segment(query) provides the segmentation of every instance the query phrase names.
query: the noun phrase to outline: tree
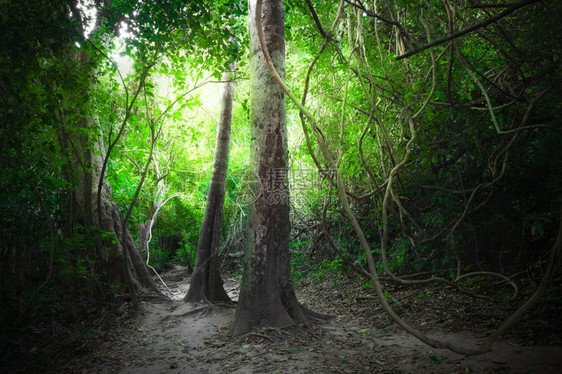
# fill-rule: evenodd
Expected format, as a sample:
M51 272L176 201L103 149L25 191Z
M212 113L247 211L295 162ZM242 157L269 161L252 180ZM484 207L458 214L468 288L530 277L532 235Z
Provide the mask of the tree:
M468 269L462 262L470 256L468 241L459 234L463 222L474 213L507 222L510 237L516 220L506 220L503 215L506 210L521 212L522 190L503 208L498 209L497 189L502 191L501 201L506 199L508 172L516 149L529 160L533 160L538 151L529 146L529 138L548 129L550 137L560 131L550 123L560 112L543 106L542 111L551 114L536 116L539 106L552 102L547 96L559 90L541 82L545 71L557 71L549 62L557 60L548 54L561 48L554 47L535 49L524 59L521 54L529 45L532 49L538 44L527 41L535 34L532 19L545 10L557 14L551 6L529 8L515 20L499 22L485 32L474 31L498 21L519 9L538 2L530 0L517 2L496 13L481 9L495 6L470 4L462 17L448 1L443 1L443 18L424 19L423 5L413 7L405 23L406 8L397 9L387 6L377 11L376 2L368 9L360 2L345 1L356 14L348 19L349 39L350 61L346 63L364 95L354 94L347 80L343 98L334 98L343 104L341 119L332 122L340 124L341 144L333 141L335 126L325 125L320 129L317 123L330 121L308 111L289 90L285 89L309 123L328 168L336 173L334 180L342 207L363 249L376 292L386 311L405 329L434 347L445 347L462 354L482 353L517 319L509 317L481 348L473 349L431 339L407 325L390 307L380 285L369 241L349 204L350 198L358 207L366 196L380 199L382 222L381 252L384 271L395 281L405 284L442 282L470 294L458 281L469 276L482 275L503 278L516 286L503 275L484 271L460 275ZM457 274L453 281L433 276L429 279L411 280L396 276L389 265L390 252L397 264L404 264L404 238L423 251L431 248L430 259L436 260L434 242L441 236L447 236L448 244L444 249L453 252L442 259L457 261ZM357 159L349 156L358 149L364 178L371 179L372 190L360 197L352 189L360 183L343 180L345 170L354 177L358 174ZM313 16L325 41L316 58L310 63L305 80L305 98L310 72L333 36L324 32L318 18ZM345 114L345 105L355 110L353 122L358 122L357 117L364 115L366 124L363 131L352 131ZM373 134L381 155L379 159L375 152L367 159L363 153L362 142ZM402 68L382 52L391 49L394 40L399 60L417 54L427 49L427 53L405 61ZM426 193L448 193L453 204L448 204L443 198L428 200L430 208L417 195L420 189ZM409 266L417 267L422 257L410 250ZM448 35L434 41L436 27L447 30ZM462 29L467 13L476 19L472 26ZM339 153L341 147L348 153L336 163L331 153ZM513 315L519 318L533 303L527 303ZM359 141L348 147L344 141L360 134ZM530 230L544 236L542 223ZM469 220L474 241L479 230ZM382 171L370 166L364 161L370 158L373 165L382 165ZM449 60L444 64L443 51L449 48ZM541 69L526 65L535 59L545 61L533 63ZM543 287L539 287L531 299L536 300ZM551 266L542 283L549 283ZM413 24L417 25L417 32L406 32ZM527 133L522 147L518 143L523 133ZM553 259L559 246L555 245L550 253ZM540 142L543 150L550 148L547 142ZM490 17L484 21L478 20L483 13ZM367 44L378 46L378 57L375 48L366 48ZM553 191L554 184L546 183L548 191ZM540 29L556 30L553 19L552 26ZM413 40L415 33L426 39ZM374 18L374 22L365 22L366 16ZM334 43L342 60L345 56ZM427 177L432 183L419 183ZM416 170L410 175L405 170L409 168ZM554 194L545 193L549 202ZM335 72L337 84L342 76ZM527 218L537 223L538 216ZM391 36L384 38L383 29ZM458 136L464 130L468 136ZM307 138L307 149L312 149ZM449 146L455 151L444 151ZM532 197L533 204L540 200ZM427 223L419 225L425 217ZM453 173L445 174L450 167ZM338 91L332 87L327 92Z
M318 316L300 304L296 297L290 274L289 245L290 224L289 217L290 208L287 175L287 158L288 154L285 97L283 90L276 82L270 73L259 37L263 38L276 69L284 76L285 60L285 52L283 6L283 0L265 0L262 7L262 0L249 0L250 55L250 123L252 134L251 167L261 183L255 183L254 188L262 184L262 191L253 191L256 198L249 211L248 228L248 240L244 271L238 304L230 333L234 335L242 334L253 328L269 326L281 327L294 324L310 325L310 317Z
M67 14L55 11L62 5L60 1L55 0L35 4L27 1L17 2L1 2L0 7L0 32L3 36L0 41L0 159L0 235L2 242L0 261L0 316L0 331L9 331L27 321L31 304L36 302L35 295L48 289L47 285L56 277L57 226L64 193L64 181L60 173L60 153L56 145L57 129L46 124L48 109L53 99L39 83L49 76L48 61L61 50L62 46L71 38L72 23Z
M133 105L144 83L149 67L147 67L139 82L139 87L131 100L127 102L122 121L117 135L112 138L110 130L107 151L103 143L104 134L93 120L97 115L95 105L89 105L87 110L78 109L80 87L67 93L70 98L69 102L57 109L57 118L61 118L61 149L69 155L65 174L70 185L75 187L68 190L68 207L65 225L66 229L65 235L67 239L77 234L87 234L95 239L88 257L91 262L101 264L101 269L95 269L103 275L109 284L125 284L129 286L129 291L134 298L133 286L140 286L158 292L158 288L148 272L127 227L129 218L139 192L142 187L152 155L148 156L145 167L138 182L136 195L131 202L125 218L111 197L112 191L106 179L107 164L110 154L122 135L130 117ZM83 74L86 78L86 90L88 103L94 87L89 54L82 49L73 54L79 59L77 74ZM151 153L159 134L151 125ZM71 116L65 116L65 112L72 112Z
M198 241L196 262L194 271L192 275L190 287L183 301L195 302L200 301L210 302L217 301L231 301L223 287L223 283L220 274L219 258L218 254L220 241L221 227L223 223L223 211L225 195L225 189L229 157L232 114L233 93L234 89L230 71L226 71L222 76L221 93L221 107L216 139L214 158L214 165L211 183L207 199L205 214L201 227Z
M184 94L167 106L156 119L138 113L139 106L149 112L149 98L154 98L153 85L149 78L155 69L166 70L168 62L180 63L183 52L197 48L197 41L187 45L182 36L196 29L201 32L196 35L203 40L212 37L207 33L212 33L222 47L226 33L218 22L205 25L205 31L200 28L213 15L204 4L176 2L169 3L158 1L147 4L136 1L129 1L131 14L123 15L110 11L112 4L105 4L93 28L91 41L78 48L74 56L85 83L82 87L87 94L80 96L79 91L72 86L68 95L75 100L70 102L75 108L60 107L58 118L65 118L63 112L72 111L72 117L64 120L70 125L61 136L63 142L61 146L69 156L69 182L77 181L76 189L70 191L69 206L74 205L78 209L70 209L67 215L67 225L71 237L75 235L76 222L86 235L94 238L94 247L88 252L90 262L96 264L98 273L102 274L109 285L125 284L136 307L134 286L142 286L154 291L158 290L146 267L134 242L127 226L150 169L156 145L163 129L159 122ZM126 79L118 72L124 94L123 106L107 121L96 121L101 108L95 108L94 100L89 100L90 92L97 88L97 63L92 56L99 56L110 65L107 70L115 70L104 41L115 25L124 20L131 28L136 30L136 36L126 42L129 55L136 60L135 73ZM139 173L133 196L127 206L125 217L111 198L111 188L106 179L111 158L133 122L145 128L149 144L148 155L139 162ZM145 244L146 235L141 229L141 245ZM182 74L174 74L177 81L186 80ZM222 64L222 53L217 53L215 58ZM196 53L205 56L207 64L210 53ZM185 16L196 13L200 16L196 18ZM212 50L213 46L205 46L205 52ZM86 23L82 16L82 32ZM111 96L114 92L104 92L105 96ZM96 123L106 123L105 127Z

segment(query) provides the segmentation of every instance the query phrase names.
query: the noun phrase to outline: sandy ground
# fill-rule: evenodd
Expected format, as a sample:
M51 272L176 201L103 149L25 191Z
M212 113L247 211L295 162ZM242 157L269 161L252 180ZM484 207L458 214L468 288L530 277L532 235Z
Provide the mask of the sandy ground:
M234 307L221 305L209 309L180 301L187 289L185 269L177 267L163 275L175 301L144 301L142 313L134 318L125 319L121 325L108 332L106 338L91 345L87 353L76 356L59 367L61 372L104 373L361 373L562 373L562 345L522 346L506 340L495 345L493 351L483 355L469 357L430 347L402 331L385 317L371 319L364 317L382 313L379 306L367 308L355 300L355 308L348 305L340 305L335 318L310 330L294 327L283 330L263 329L240 339L228 338L227 332L234 315ZM299 298L320 312L338 303L330 301L338 294L338 289L305 287L299 291ZM436 337L451 339L460 344L478 345L480 332L444 332L440 329L426 331ZM237 299L237 281L230 278L225 287L233 299ZM433 328L430 318L415 316L427 319L429 328Z

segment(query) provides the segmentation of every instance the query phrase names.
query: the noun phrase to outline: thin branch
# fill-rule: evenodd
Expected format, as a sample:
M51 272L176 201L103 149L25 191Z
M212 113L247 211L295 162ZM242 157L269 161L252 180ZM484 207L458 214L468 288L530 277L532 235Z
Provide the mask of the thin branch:
M401 283L407 282L400 279L393 274L388 266L387 256L389 228L388 227L388 210L389 200L391 195L403 213L404 212L400 202L394 194L393 187L393 182L400 169L404 167L409 161L412 148L417 136L417 132L415 126L415 120L422 115L434 94L437 86L437 66L436 57L433 49L430 49L432 64L430 70L432 74L431 89L422 105L412 117L408 120L410 132L410 138L405 147L405 152L402 160L397 164L393 168L390 172L388 177L388 181L382 205L383 227L382 252L383 267L386 273L390 275L392 279ZM428 29L422 17L422 22L424 26L428 40L430 40L430 35ZM408 218L411 215L407 214Z
M93 43L90 39L87 39L88 43L104 57L108 60L109 60L116 70L118 74L125 92L127 101L128 103L128 98L129 94L128 89L121 72L116 61L110 57Z
M139 82L139 86L132 98L130 104L128 101L128 94L127 96L125 106L125 116L120 126L119 132L113 142L108 144L108 150L104 157L100 174L100 179L98 183L97 194L98 198L97 203L99 224L101 228L101 194L105 173L111 152L118 142L125 131L126 125L131 115L132 108L145 83L147 77L151 68L155 65L160 49L161 45L158 45L154 52L152 60L147 66L141 75Z
M473 4L469 7L475 9L496 8L507 8L513 5L514 4Z
M328 231L327 222L327 210L331 196L333 186L330 184L328 195L325 201L322 214L322 226L324 234L327 240L329 245L334 252L341 258L345 265L346 265L354 270L359 274L370 280L370 274L361 267L357 266L353 263L346 257L344 253L334 242L331 236Z
M503 18L517 10L526 6L540 2L543 0L523 0L513 4L506 9L491 17L486 20L465 28L449 35L445 37L423 45L397 57L396 60L407 58L420 52L425 50L458 38L479 29L487 26Z
M306 0L306 3L318 29L323 38L327 40L328 36L324 30L316 12L311 1L312 0Z
M413 40L402 25L398 21L386 18L375 12L368 10L363 4L350 1L351 0L344 0L346 3L359 9L369 16L375 18L393 26L397 27L400 32L412 46L415 46L415 42Z
M152 225L159 211L162 207L164 205L170 200L175 197L180 195L180 193L175 193L170 196L160 205L152 215L152 216L147 224L148 236L146 244L147 253L146 266L152 269L164 286L172 295L174 294L161 277L154 267L149 264L150 256L150 251L148 245L152 238Z
M516 297L518 294L518 287L516 283L514 281L507 277L501 274L494 272L483 271L479 271L477 272L473 272L464 274L456 278L457 283L461 279L465 278L482 275L492 276L501 278L504 281L510 284L514 291L513 295L510 297L510 301L514 301Z

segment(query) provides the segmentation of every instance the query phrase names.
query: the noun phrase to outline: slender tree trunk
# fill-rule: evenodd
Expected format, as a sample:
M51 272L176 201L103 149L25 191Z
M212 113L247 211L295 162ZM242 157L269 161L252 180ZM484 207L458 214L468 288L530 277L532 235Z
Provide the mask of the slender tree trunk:
M154 171L156 179L156 185L151 190L151 195L156 196L150 205L150 211L145 223L139 223L138 232L138 249L140 253L144 253L148 252L149 243L152 233L152 229L157 217L159 211L164 204L175 195L173 195L165 199L164 198L169 189L169 185L167 185L166 180L169 170L169 165L166 166L166 170L164 172L160 172L160 167L156 164L156 160L154 160Z
M225 195L225 188L229 157L233 93L233 83L230 79L230 72L225 72L222 78L224 82L221 86L221 107L216 142L213 173L203 222L201 228L197 248L196 262L189 289L184 299L187 302L194 302L203 301L207 302L222 301L230 302L230 299L223 287L223 282L220 275L219 256L218 256L220 240L221 227L223 223L223 210Z
M250 210L248 230L248 246L245 262L245 270L235 317L230 331L231 335L240 335L256 327L273 326L281 327L291 325L295 323L309 325L308 312L297 300L290 276L289 241L290 227L290 216L289 193L287 181L287 161L288 155L285 98L282 88L276 83L268 69L259 41L256 22L257 0L249 0L250 32L250 117L252 136L251 163L261 183L261 191L255 191L257 198ZM285 58L283 0L264 0L261 16L265 41L277 71L284 77Z

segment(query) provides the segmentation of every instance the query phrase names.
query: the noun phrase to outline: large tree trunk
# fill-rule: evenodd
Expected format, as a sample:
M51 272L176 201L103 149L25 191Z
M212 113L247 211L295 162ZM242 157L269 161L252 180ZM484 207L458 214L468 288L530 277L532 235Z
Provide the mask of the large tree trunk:
M218 256L220 240L221 227L223 223L223 210L225 195L225 188L229 157L233 93L233 83L230 79L230 72L225 72L222 78L224 82L221 86L221 106L216 142L213 173L203 222L201 228L198 242L196 262L189 289L183 301L192 302L204 301L209 302L222 301L229 302L230 299L223 287L223 282L220 275L219 256Z
M95 266L94 273L101 276L104 281L111 285L132 283L136 286L140 286L159 292L142 259L128 230L124 225L124 219L119 209L111 198L111 189L102 172L103 159L105 154L101 134L91 119L93 114L76 111L74 117L77 118L71 127L60 126L63 130L60 139L61 147L68 157L69 161L65 168L65 176L71 186L76 186L69 190L65 228L65 237L67 238L78 233L97 238L86 255ZM73 57L79 61L81 67L87 69L89 58L86 52L80 52ZM73 103L82 92L70 92L69 97L69 106ZM76 224L83 226L85 230L76 232ZM95 227L102 231L102 235L91 229ZM98 197L98 187L101 182L102 189Z
M257 0L249 0L250 32L250 118L252 133L252 167L261 181L262 191L255 191L257 198L250 210L248 232L248 246L245 262L245 269L236 314L230 331L231 335L240 335L256 327L273 326L281 327L291 325L295 323L308 325L307 310L298 303L290 276L289 245L290 223L289 191L287 181L287 136L285 98L283 90L272 78L259 43L256 16ZM283 0L264 0L261 16L265 41L277 71L284 77L285 54L283 8Z
M124 271L123 262L126 261L131 280L136 286L141 286L154 291L159 291L147 269L127 228L123 226L123 216L116 204L111 199L111 187L101 174L103 149L100 142L96 142L98 151L84 150L81 159L84 164L91 166L78 173L78 184L75 195L77 205L79 209L73 213L79 215L74 220L92 224L112 236L117 240L108 239L101 239L98 257L99 261L104 265L102 270L110 284L126 284L128 280ZM102 182L101 196L98 197L98 184ZM98 198L101 199L100 209L98 211ZM81 155L75 155L75 160Z

